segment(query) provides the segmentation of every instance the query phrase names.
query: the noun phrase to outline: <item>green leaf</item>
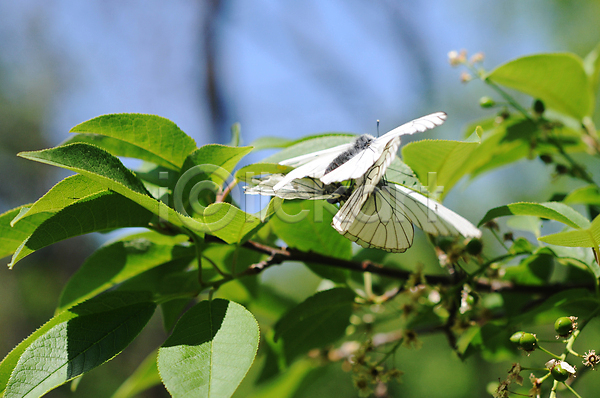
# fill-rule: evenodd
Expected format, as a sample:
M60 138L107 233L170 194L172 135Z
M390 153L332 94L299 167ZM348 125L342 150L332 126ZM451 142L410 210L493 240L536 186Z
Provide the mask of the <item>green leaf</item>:
M15 252L9 266L11 268L20 260L35 251L62 240L89 233L127 227L146 227L153 218L153 214L134 202L118 194L109 191L105 191L80 201L65 208L43 221L27 238Z
M82 133L92 133L117 139L139 147L155 156L148 158L141 158L176 170L181 168L186 157L197 148L193 139L180 130L176 124L169 120L155 115L137 114L110 114L97 117L73 127L69 132ZM161 159L161 163L157 163L157 159ZM124 154L120 156L128 156Z
M195 247L181 245L189 240L184 234L172 237L159 234L155 232L148 232L128 236L118 241L106 245L94 252L71 278L63 290L60 297L57 312L60 312L113 287L114 286L162 264L181 258L191 259L195 257Z
M138 159L150 162L156 165L160 165L168 170L180 170L169 162L167 162L162 158L142 148L119 139L101 135L81 133L72 136L61 143L61 146L76 143L86 143L103 149L115 156Z
M565 197L562 202L568 204L579 204L596 205L600 205L600 191L598 187L594 185L589 185L574 190Z
M31 160L64 168L81 174L113 191L118 193L132 200L163 219L177 226L181 226L194 223L193 219L177 212L163 203L151 197L141 181L115 157L104 150L85 143L76 143L44 150L32 152L23 152L18 155Z
M0 397L5 389L9 379L19 359L25 350L36 341L43 338L46 333L57 325L75 318L80 315L89 315L98 312L103 312L135 304L147 302L151 297L150 293L140 292L131 293L115 292L109 292L101 296L94 298L77 306L69 310L56 315L19 344L4 358L0 364Z
M512 115L498 124L492 119L481 121L485 131L480 146L470 154L469 158L464 161L463 175L468 174L473 178L488 171L517 162L522 159L531 159L541 154L554 154L558 152L555 145L547 142L546 132L542 132L536 123L517 115ZM566 152L571 153L583 152L587 149L581 140L581 133L566 126L553 126L552 133L554 140L558 142ZM470 126L466 131L472 133L474 127Z
M186 257L184 256L151 268L133 277L126 280L116 287L116 291L123 292L138 292L151 291L153 300L157 302L163 302L179 298L192 298L197 296L202 289L198 280L198 271L194 257Z
M350 259L352 255L352 249L351 242L336 231L330 225L337 208L325 201L315 200L295 200L291 201L277 201L282 204L276 207L275 214L269 221L276 235L285 242L288 246L296 248L302 251L309 251L343 259Z
M209 144L199 148L189 155L185 161L181 171L182 176L191 169L197 169L196 173L200 172L208 175L210 180L221 184L230 177L233 170L237 164L244 156L252 151L252 147L233 147L216 144ZM212 166L218 166L220 170L215 171L213 168L202 169L205 165Z
M241 168L236 172L235 177L237 180L242 181L246 183L251 183L253 177L264 175L273 174L285 174L294 168L289 166L280 165L276 163L256 163L245 166Z
M505 268L505 274L504 279L520 284L541 286L547 283L553 271L554 260L554 256L544 252L540 252L527 257L517 266L509 267Z
M245 212L230 204L221 202L212 204L204 209L203 220L207 231L223 240L229 244L238 243L242 243L250 237L262 224L260 219L250 214Z
M481 335L480 337L481 326L475 325L470 327L464 332L460 336L457 341L456 348L457 352L464 356L468 348L473 344L474 346L476 342L480 344L481 342Z
M590 80L590 85L593 92L595 92L598 88L600 73L600 43L598 43L594 49L586 56L583 62L584 68Z
M232 147L215 144L208 144L191 153L185 161L176 185L173 190L174 207L180 214L191 215L195 218L202 219L205 208L216 200L216 195L225 188L227 181L233 178L231 173L241 158L251 151L252 147ZM205 226L201 225L190 228L206 232Z
M77 317L58 324L47 331L33 342L22 354L9 380L4 394L4 398L17 397L38 397L55 388L91 370L116 356L132 341L148 322L154 312L155 303L140 303L111 310Z
M19 221L37 214L45 214L46 220L59 211L75 203L97 195L102 192L107 193L109 189L82 175L77 174L66 178L55 185L48 192L32 205L28 211L21 214L12 221L12 226L16 225ZM43 220L43 217L37 217L36 220Z
M221 270L228 273L237 273L242 272L251 265L259 262L267 258L267 255L258 252L244 247L235 245L213 244L207 244L202 250L201 259L202 257L202 267L205 272L211 269L216 265ZM253 296L258 293L257 288L247 293ZM219 294L224 289L228 285L225 285L219 288ZM243 289L247 290L252 286L246 285Z
M283 160L321 150L330 148L339 145L348 143L357 137L356 135L346 134L337 134L335 135L323 135L306 137L298 141L279 152L266 158L261 162L266 163L277 163Z
M355 294L352 290L345 288L335 288L317 293L287 312L275 325L275 340L282 339L286 358L289 364L298 356L313 348L319 348L333 343L343 336L348 325L354 302Z
M159 305L161 311L163 323L163 329L167 332L171 331L180 317L193 299L189 298L185 298L181 299L175 299L164 302Z
M11 225L12 220L28 210L31 204L27 204L10 210L0 215L0 258L13 254L35 229L44 219L28 222L23 222L13 227Z
M506 121L492 129L489 134L486 134L479 148L473 152L465 164L469 166L467 171L474 177L483 173L505 165L511 164L521 159L531 156L532 151L530 142L538 131L536 126L528 120L517 118L512 118Z
M241 139L241 127L240 123L234 123L231 128L232 137L229 146L236 147L240 145Z
M159 350L158 365L160 375L168 391L175 397L204 397L221 398L230 397L245 376L255 358L259 341L259 327L252 314L239 304L223 299L216 299L211 301L202 301L183 315L171 335Z
M68 312L64 312L55 316L34 332L13 349L0 363L0 396L5 396L2 395L6 388L10 377L18 362L22 354L31 344L39 339L55 326L76 317L76 314Z
M560 246L573 247L592 247L596 255L596 260L586 264L595 276L596 278L600 278L600 266L597 261L598 257L600 257L599 244L600 246L600 216L597 216L591 224L589 228L572 231L563 232L544 236L537 239L543 242Z
M102 149L96 147L85 143L76 143L38 151L18 153L18 156L28 159L68 169L75 172L86 175L90 179L98 181L109 188L118 192L117 184L126 187L139 194L148 195L147 191L141 181L115 157Z
M286 371L272 381L267 382L260 384L260 386L247 397L249 398L291 398L295 397L298 390L307 376L316 369L309 358L296 361L287 368Z
M594 95L589 83L588 75L586 74L582 60L573 54L567 53L557 53L553 54L540 54L527 56L519 58L497 67L486 76L487 80L512 88L530 95L543 101L548 108L552 108L580 120L592 114L594 103Z
M479 226L495 218L504 216L517 215L521 215L534 216L558 221L574 228L586 228L590 226L590 222L586 218L569 206L562 203L556 202L534 203L520 202L494 208L488 211L478 225Z
M557 233L544 236L537 239L546 243L560 246L575 247L597 247L597 243L600 241L594 241L593 235L591 235L589 230L585 229L581 230L577 230Z
M405 163L396 156L386 171L385 176L388 182L400 184L412 189L420 193L425 194L424 189L421 188L422 186L417 176L413 170Z
M530 310L521 313L513 319L513 323L519 323L524 322L529 324L534 321L538 314L545 313L557 308L572 306L581 308L581 311L584 311L584 304L588 303L592 304L594 308L597 308L597 299L595 299L592 292L584 288L580 288L576 289L571 289L554 294L545 300L542 304L537 306Z
M295 142L286 138L265 136L266 137L260 137L248 145L254 147L254 150L257 151L266 149L285 148Z
M161 380L158 372L157 361L157 350L155 350L144 359L131 376L128 377L112 396L111 398L131 398L151 387L161 384Z
M418 176L421 183L426 186L430 186L429 173L436 173L436 185L443 188L442 197L449 192L452 187L465 175L469 172L469 167L465 164L469 158L470 154L479 146L479 142L465 142L441 140L423 140L414 142L408 144L402 148L402 153L403 159Z

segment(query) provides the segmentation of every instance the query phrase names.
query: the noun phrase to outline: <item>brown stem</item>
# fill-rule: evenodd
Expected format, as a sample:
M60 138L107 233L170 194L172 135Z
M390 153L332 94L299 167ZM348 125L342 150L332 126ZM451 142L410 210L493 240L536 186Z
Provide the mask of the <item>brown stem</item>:
M283 248L273 247L254 241L247 241L241 246L267 255L270 257L251 266L245 271L237 276L255 275L274 265L278 265L286 261L294 261L316 263L327 266L340 268L358 272L369 272L394 279L405 280L409 278L412 272L386 266L369 261L354 261L341 259L312 252L305 252L292 248ZM558 283L545 285L530 285L514 283L509 281L491 280L480 278L472 284L472 289L481 292L514 292L550 295L563 291L578 288L584 288L594 292L594 283L578 283L562 284ZM424 275L425 282L430 285L454 286L453 279L448 275ZM211 235L205 235L206 242L225 243L220 239Z

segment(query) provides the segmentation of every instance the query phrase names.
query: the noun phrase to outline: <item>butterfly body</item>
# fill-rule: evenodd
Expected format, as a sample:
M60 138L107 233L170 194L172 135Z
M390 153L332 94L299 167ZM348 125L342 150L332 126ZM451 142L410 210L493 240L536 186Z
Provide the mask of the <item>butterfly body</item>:
M353 142L351 147L345 151L339 154L327 167L324 174L325 175L336 169L348 161L355 156L360 152L368 148L375 139L373 136L366 134L360 136Z
M369 168L382 158L385 158L383 174L395 156L400 144L400 136L426 131L442 124L446 119L447 115L443 112L437 112L414 120L392 130L377 138L367 135L359 137L352 143L344 144L331 148L295 157L279 162L281 164L296 167L273 187L276 191L292 180L305 177L318 178L325 184L329 184L359 178L365 174Z

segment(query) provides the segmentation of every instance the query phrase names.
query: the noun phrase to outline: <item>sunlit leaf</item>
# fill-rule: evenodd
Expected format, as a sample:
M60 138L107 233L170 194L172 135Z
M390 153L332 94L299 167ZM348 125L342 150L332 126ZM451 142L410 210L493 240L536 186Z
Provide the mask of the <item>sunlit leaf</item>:
M227 300L217 299L210 301L202 301L183 315L169 338L159 350L158 361L159 372L165 386L173 396L224 398L232 395L252 364L258 348L259 336L258 324L250 312L240 305Z
M517 215L533 216L558 221L574 228L586 228L590 226L590 222L586 218L569 206L565 204L557 202L534 203L520 202L494 208L488 211L478 225L479 226L495 218L504 216Z
M152 213L130 200L118 194L109 191L105 191L68 206L45 220L27 237L15 252L9 266L13 267L17 262L35 251L52 244L72 237L94 232L111 230L116 228L135 227L147 227L149 223L154 217Z
M465 142L441 140L423 140L410 143L403 147L402 152L403 159L418 176L421 183L426 186L430 186L431 182L429 173L435 173L436 185L443 188L442 197L449 192L454 185L465 175L470 171L470 165L464 163L467 162L471 153L479 146L479 142Z
M77 143L39 151L19 153L20 157L64 168L81 174L111 190L116 192L131 200L165 220L177 226L184 226L188 221L193 224L193 220L185 215L179 213L151 196L140 180L115 157L102 149L85 143Z
M40 334L25 348L12 372L3 397L38 397L76 377L86 373L117 355L133 340L149 320L154 312L155 304L147 302L123 306L112 310L107 303L103 304L104 310L88 314L84 308L80 314L76 307L72 312L79 315L59 323Z
M13 254L19 247L35 229L40 224L45 220L45 216L34 222L24 222L12 227L11 223L20 213L24 213L33 205L27 204L10 210L0 215L0 258Z
M113 155L135 157L162 165L176 170L181 168L187 155L196 149L196 145L193 139L180 130L176 124L169 120L155 115L126 113L122 114L110 114L97 117L73 127L69 132L82 133L92 133L117 139L133 145L154 156L144 157L142 151L132 153L129 146L121 146L122 151ZM114 145L106 150L117 149Z
M552 108L580 120L592 114L594 103L594 95L588 79L582 60L572 53L555 53L553 54L540 54L521 57L500 66L489 73L486 79L517 90L523 92L543 101L548 108Z

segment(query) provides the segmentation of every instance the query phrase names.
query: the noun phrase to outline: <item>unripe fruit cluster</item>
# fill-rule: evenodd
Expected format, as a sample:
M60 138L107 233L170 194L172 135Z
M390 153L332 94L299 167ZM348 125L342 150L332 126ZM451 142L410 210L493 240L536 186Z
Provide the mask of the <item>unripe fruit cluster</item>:
M520 348L529 353L530 352L534 351L537 346L537 338L535 334L520 331L515 333L510 337L510 341L517 345Z

